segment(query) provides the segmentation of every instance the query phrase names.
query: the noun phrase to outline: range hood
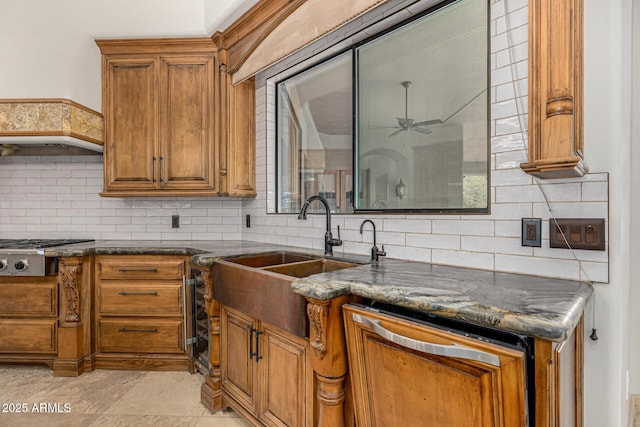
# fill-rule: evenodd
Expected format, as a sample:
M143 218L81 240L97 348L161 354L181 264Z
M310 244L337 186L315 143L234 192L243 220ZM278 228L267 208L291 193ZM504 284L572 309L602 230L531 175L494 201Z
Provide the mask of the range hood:
M13 155L23 156L80 155L95 155L103 152L104 136L104 122L102 114L70 100L66 99L0 99L0 156Z

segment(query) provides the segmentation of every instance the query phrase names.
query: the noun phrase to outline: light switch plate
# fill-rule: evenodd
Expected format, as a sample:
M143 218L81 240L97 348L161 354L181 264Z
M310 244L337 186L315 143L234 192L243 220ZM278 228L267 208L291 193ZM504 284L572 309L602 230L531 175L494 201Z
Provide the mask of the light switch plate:
M605 220L602 218L557 218L555 221L551 218L549 227L550 235L550 247L568 249L567 241L572 249L594 250L605 251ZM560 232L559 228L563 230L564 236Z
M522 218L522 229L521 233L522 239L522 246L541 247L541 218Z

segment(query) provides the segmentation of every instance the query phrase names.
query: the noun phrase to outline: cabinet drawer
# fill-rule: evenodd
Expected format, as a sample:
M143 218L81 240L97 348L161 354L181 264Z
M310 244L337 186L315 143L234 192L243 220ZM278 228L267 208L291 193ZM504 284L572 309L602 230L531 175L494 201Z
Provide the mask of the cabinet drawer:
M98 277L102 279L181 279L185 273L185 260L181 258L173 256L140 256L136 255L130 256L109 256L97 258L97 267Z
M55 278L47 283L0 283L0 316L21 317L56 317L58 312L58 288Z
M117 282L115 283L101 283L98 292L98 308L101 315L151 316L156 315L169 316L182 314L182 285L178 283L166 284L126 282Z
M183 320L165 319L101 319L98 326L99 334L99 346L101 352L132 353L180 353L184 352L183 337Z
M21 319L0 319L0 353L32 353L53 354L57 354L57 320L53 319L49 320Z

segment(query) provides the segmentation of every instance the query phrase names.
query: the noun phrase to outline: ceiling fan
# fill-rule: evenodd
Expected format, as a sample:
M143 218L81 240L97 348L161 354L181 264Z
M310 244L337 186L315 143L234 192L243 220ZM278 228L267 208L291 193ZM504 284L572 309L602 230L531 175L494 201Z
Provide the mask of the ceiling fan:
M429 120L417 122L413 119L408 117L408 89L412 81L404 81L400 84L405 88L405 114L404 118L397 117L398 125L399 126L387 127L388 128L398 129L388 136L392 137L404 131L415 131L427 135L433 132L429 130L421 128L421 126L426 126L436 124L442 124L443 120L437 119Z

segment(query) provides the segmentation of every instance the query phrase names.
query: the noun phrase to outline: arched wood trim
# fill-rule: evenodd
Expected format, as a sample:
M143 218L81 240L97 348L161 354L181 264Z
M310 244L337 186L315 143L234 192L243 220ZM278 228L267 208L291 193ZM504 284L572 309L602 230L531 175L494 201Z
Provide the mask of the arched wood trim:
M261 0L226 29L222 32L213 33L212 39L218 48L225 51L225 63L228 74L234 74L258 46L280 23L307 0Z

